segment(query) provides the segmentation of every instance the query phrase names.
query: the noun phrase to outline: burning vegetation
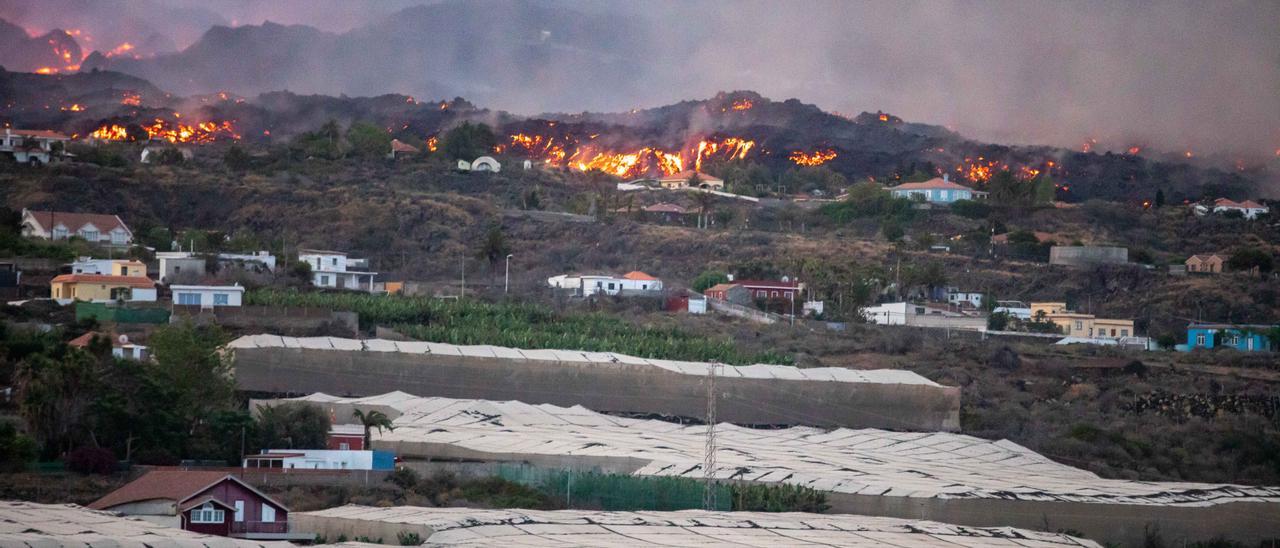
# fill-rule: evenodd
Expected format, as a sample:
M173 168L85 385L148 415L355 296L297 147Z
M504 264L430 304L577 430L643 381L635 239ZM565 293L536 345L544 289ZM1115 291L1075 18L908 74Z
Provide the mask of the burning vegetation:
M585 144L570 134L557 135L528 133L510 134L506 150L540 159L552 166L582 171L599 170L620 177L638 177L648 175L672 175L685 170L691 164L695 170L701 170L703 163L710 160L744 160L756 145L754 141L739 137L705 138L690 146L671 149L654 146L642 146L633 149L604 145L597 141L598 133L589 135ZM554 128L554 123L548 123L548 128Z

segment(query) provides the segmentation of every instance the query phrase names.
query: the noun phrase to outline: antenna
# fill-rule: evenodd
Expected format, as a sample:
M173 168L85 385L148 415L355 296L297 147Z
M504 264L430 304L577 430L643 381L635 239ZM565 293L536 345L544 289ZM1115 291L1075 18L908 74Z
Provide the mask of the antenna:
M716 466L716 442L715 438L716 414L716 401L715 386L718 364L712 361L708 366L706 383L707 391L706 437L703 469L704 477L704 496L703 505L705 510L712 511L717 508L716 491L714 487L714 470Z

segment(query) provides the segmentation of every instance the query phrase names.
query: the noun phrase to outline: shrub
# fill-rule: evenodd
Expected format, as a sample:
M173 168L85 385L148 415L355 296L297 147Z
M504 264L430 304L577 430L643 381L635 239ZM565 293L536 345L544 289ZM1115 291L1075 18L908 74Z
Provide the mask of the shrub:
M404 467L400 467L386 477L384 481L390 482L403 489L408 490L412 489L418 484L420 479L418 475L414 470Z
M973 219L985 219L990 215L991 207L988 203L971 200L959 200L954 202L950 206L951 212L962 217Z
M417 532L401 531L397 533L397 540L401 546L413 546L422 545L424 541Z
M14 425L4 421L0 426L0 472L20 472L36 457L36 443L30 437L20 434Z
M988 365L998 369L1010 371L1018 369L1021 365L1019 356L1013 349L1008 346L1002 346L995 351L988 359Z
M112 473L116 469L117 463L115 455L110 450L98 447L82 446L72 451L68 456L66 462L68 469L83 474L97 474L104 475Z

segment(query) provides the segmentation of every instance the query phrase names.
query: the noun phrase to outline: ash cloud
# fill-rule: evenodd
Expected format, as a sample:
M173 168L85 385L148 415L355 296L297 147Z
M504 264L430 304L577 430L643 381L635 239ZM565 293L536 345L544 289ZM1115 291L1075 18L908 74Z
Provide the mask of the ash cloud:
M1004 143L1048 144L1078 149L1086 138L1098 139L1096 150L1142 148L1236 158L1275 158L1280 139L1280 2L981 2L928 0L913 2L850 2L818 0L723 2L532 1L292 0L265 2L246 0L47 0L42 10L20 9L24 2L0 0L0 16L25 25L37 10L46 29L74 10L48 9L50 4L71 4L108 23L146 21L146 29L169 33L179 49L203 43L190 29L212 24L303 24L323 30L322 43L290 42L292 49L273 53L272 63L290 62L269 77L244 72L234 61L211 61L202 74L166 79L156 66L202 67L188 58L149 65L147 60L113 66L180 92L197 91L183 87L224 85L243 95L285 87L298 92L362 95L396 92L427 98L465 96L479 104L523 113L627 110L710 96L722 90L751 89L778 100L793 97L847 114L882 109L909 120L945 125L973 138Z

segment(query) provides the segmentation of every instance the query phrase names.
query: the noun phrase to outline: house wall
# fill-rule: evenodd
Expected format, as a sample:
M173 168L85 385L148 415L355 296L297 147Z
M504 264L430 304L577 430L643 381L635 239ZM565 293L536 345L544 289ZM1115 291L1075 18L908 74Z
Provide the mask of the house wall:
M182 515L182 529L193 532L204 534L220 536L229 536L233 518L233 514L230 510L224 509L224 520L220 523L196 523L192 522L191 515L195 508L186 511Z
M282 507L269 503L256 493L231 480L224 480L215 485L190 497L193 499L208 495L214 497L230 506L235 506L236 500L244 501L245 510L241 521L248 523L262 522L262 506L267 505L273 506L276 510L274 522L283 523L288 521L287 510ZM228 511L228 523L236 521L233 512Z
M1121 247L1086 246L1053 246L1050 250L1050 264L1072 266L1083 266L1097 264L1128 264L1128 249Z
M331 450L338 450L342 449L341 444L346 443L349 450L364 450L364 440L363 435L350 435L330 434L327 440L327 448Z
M137 261L112 261L110 275L136 277L146 277L147 273L145 264Z
M130 301L156 301L156 289L142 288L131 288L127 285L92 283L57 282L51 284L51 293L54 298L68 298L89 301L113 301L111 293L113 289L122 288L130 289L131 296Z
M174 286L172 300L176 304L196 305L196 303L184 302L184 296L195 295L199 298L198 305L202 307L227 306L236 307L242 306L243 288L238 287L216 288L184 288L180 286ZM227 299L226 304L215 304L215 295L226 295Z
M234 350L235 378L240 390L294 394L320 392L359 395L381 394L397 390L421 396L509 400L567 406L580 405L601 412L634 412L693 417L705 415L706 395L703 376L682 374L651 366L418 354L266 347ZM930 431L953 431L959 428L959 388L944 386L736 378L727 376L716 379L723 396L717 410L720 419L740 424L809 424L815 426L870 427ZM334 408L334 417L350 417L351 408Z
M176 275L194 273L199 276L203 276L206 270L206 261L201 258L192 257L188 258L159 258L160 278L160 282L167 282L171 277Z

